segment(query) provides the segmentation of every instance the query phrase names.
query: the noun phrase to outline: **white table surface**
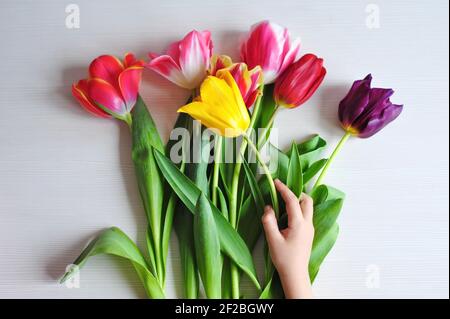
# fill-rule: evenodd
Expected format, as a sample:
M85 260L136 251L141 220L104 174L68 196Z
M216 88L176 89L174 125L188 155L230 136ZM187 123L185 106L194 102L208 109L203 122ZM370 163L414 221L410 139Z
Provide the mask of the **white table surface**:
M69 1L33 1L1 0L0 5L1 73L0 84L0 298L139 298L145 295L136 276L125 262L109 257L93 257L81 272L80 287L71 289L57 283L58 278L91 237L105 228L116 224L141 245L144 237L145 221L130 158L130 139L126 127L116 122L91 117L78 106L70 95L70 84L85 76L88 63L101 53L122 54L129 50L144 57L149 50L159 52L194 28L212 30L215 52L237 56L238 39L253 23L268 18L288 27L293 35L303 37L303 52L313 52L324 57L328 73L324 84L307 104L295 110L281 112L276 121L282 146L313 133L320 133L333 146L342 133L336 122L337 105L353 81L373 72L375 85L396 88L394 102L405 104L404 112L398 120L370 140L351 140L334 164L326 182L346 191L348 198L340 218L341 233L336 245L324 264L314 287L316 296L326 298L350 298L449 297L449 185L448 4L447 0L421 1L372 1L380 9L380 28L370 29L366 24L368 1L242 0L214 1L149 1L73 0L80 8L80 29L67 29L65 8ZM144 76L144 95L163 135L167 136L176 116L175 110L184 102L188 93L149 71ZM178 248L174 237L169 261L167 296L176 297L181 288ZM374 276L379 278L379 286L367 284Z

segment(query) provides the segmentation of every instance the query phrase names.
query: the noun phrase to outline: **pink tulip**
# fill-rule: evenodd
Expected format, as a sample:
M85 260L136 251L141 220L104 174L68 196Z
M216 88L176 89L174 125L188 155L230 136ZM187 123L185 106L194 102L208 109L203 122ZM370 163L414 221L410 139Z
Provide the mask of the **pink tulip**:
M189 33L180 41L171 44L168 49L166 55L159 55L152 53L148 54L151 60L146 67L156 72L181 87L188 89L194 89L198 87L205 77L208 69L210 65L210 61L212 53L212 43L209 31L198 32L194 30Z
M264 74L264 84L273 83L277 77L291 64L299 59L300 43L300 38L291 43L288 30L274 23L267 21L263 21L253 26L247 38L241 47L241 59L247 64L250 69L259 65L262 69Z
M129 53L125 55L123 62L111 55L103 55L98 57L90 64L89 71L90 79L83 79L72 86L72 94L86 110L95 115L102 117L108 117L113 116L119 119L126 120L135 104L137 99L143 66L143 62L136 59L133 54Z

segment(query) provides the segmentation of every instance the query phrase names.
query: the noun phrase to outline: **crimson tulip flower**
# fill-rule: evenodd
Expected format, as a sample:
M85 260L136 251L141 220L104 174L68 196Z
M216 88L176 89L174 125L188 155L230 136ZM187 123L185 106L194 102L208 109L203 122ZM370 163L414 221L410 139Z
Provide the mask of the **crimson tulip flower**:
M290 65L278 79L275 83L274 94L274 98L277 105L289 108L297 107L306 102L315 92L322 82L326 74L326 70L323 66L323 59L319 58L313 54L306 54L298 61Z
M72 94L85 109L96 116L108 118L111 116L125 121L129 123L131 118L130 113L136 102L144 63L136 59L133 54L129 53L125 55L123 62L112 55L103 55L98 57L92 61L89 67L89 78L80 80L77 84L72 84Z

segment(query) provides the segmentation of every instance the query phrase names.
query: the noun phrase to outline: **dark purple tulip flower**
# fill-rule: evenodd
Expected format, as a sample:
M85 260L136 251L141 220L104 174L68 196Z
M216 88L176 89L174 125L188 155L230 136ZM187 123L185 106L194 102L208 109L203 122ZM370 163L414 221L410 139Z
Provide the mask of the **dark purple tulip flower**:
M323 168L313 188L313 192L322 182L332 162L350 136L356 136L362 138L367 138L374 135L399 116L404 106L390 103L390 98L394 93L393 89L371 88L371 83L372 77L370 73L362 80L355 81L347 96L340 102L339 109L339 119L343 128L346 132L339 142Z
M390 98L394 93L393 89L371 88L371 83L372 77L370 73L362 80L355 81L347 96L340 102L339 109L339 119L344 129L353 135L362 138L367 138L374 135L399 116L403 109L403 105L397 105L390 102Z

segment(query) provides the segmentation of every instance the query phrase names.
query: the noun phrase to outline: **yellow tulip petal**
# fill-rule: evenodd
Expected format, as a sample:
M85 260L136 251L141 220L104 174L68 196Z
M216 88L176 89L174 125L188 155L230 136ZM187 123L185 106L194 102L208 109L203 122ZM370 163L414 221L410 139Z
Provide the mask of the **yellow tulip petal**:
M240 135L243 133L241 130L230 127L230 123L225 120L227 119L212 112L213 108L212 106L206 103L202 102L192 102L180 108L177 112L185 113L189 114L192 118L201 122L201 124L212 130L217 131L220 135L228 137L235 137Z
M205 126L211 129L216 129L222 136L231 137L235 137L243 134L248 129L250 122L249 114L242 97L239 89L234 79L229 71L221 72L221 77L209 76L205 79L200 88L200 96L196 98L193 102L181 107L178 112L186 113L195 119L200 121Z
M212 76L208 76L204 81L201 86L200 91L201 101L206 102L212 106L220 108L234 104L234 97L232 89L228 86L226 82L216 77Z
M239 88L230 72L226 71L221 73L221 77L225 80L232 90L235 102L235 104L233 108L234 118L238 120L238 127L244 131L246 131L250 124L250 119L249 114L247 108L243 99Z

